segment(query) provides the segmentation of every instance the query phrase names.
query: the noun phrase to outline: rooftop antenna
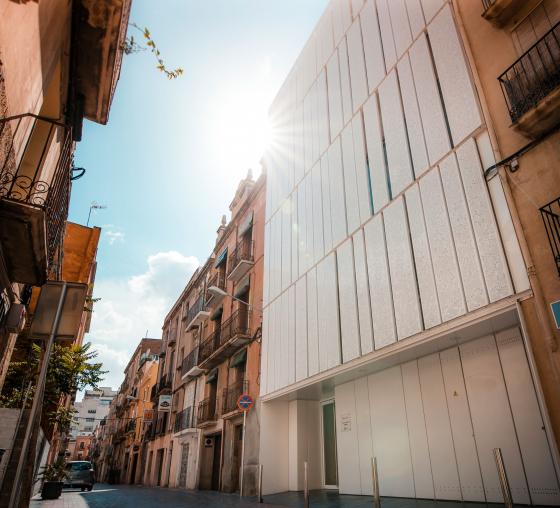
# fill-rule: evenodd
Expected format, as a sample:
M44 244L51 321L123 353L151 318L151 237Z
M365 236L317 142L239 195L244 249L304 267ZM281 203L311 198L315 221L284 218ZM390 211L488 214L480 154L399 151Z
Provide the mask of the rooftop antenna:
M92 210L94 209L98 210L99 209L105 209L108 207L105 205L103 205L93 201L90 206L86 226L87 228L89 225L89 223L90 219Z

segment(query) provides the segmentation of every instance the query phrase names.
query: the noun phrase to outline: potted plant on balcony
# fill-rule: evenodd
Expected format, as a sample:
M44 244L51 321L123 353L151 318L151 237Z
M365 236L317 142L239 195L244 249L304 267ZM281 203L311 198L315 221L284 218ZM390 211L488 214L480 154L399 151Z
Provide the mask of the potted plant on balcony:
M43 500L52 499L57 499L61 496L64 480L67 476L66 469L65 470L66 464L64 459L60 457L52 464L45 466L41 476L43 483L41 493L41 497Z

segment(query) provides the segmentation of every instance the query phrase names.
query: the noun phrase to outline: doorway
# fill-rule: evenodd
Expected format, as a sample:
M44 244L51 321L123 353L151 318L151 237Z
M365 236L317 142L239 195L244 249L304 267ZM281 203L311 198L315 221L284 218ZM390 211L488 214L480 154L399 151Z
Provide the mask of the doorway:
M164 448L161 448L157 450L156 461L156 465L157 479L156 486L160 486L161 485L162 475L163 466Z
M212 469L211 490L220 490L220 483L221 449L221 434L217 434L214 436L213 457Z
M187 473L188 469L189 447L189 443L185 443L187 444L182 444L181 457L180 473L179 482L179 487L187 488Z
M233 455L231 477L231 486L232 492L238 492L240 489L240 473L242 452L243 434L243 428L242 424L234 425L233 432Z
M336 435L335 403L331 400L321 404L321 425L322 437L323 479L323 488L338 488L338 475L337 458Z
M133 455L131 471L129 483L131 484L135 484L135 480L138 462L138 453L134 453Z

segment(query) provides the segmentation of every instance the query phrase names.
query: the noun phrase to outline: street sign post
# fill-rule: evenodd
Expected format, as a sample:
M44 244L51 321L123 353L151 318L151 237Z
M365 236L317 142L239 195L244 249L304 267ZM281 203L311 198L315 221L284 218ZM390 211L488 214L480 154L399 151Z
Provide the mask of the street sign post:
M239 410L243 411L243 430L242 453L241 460L240 483L240 497L243 496L244 465L245 443L246 416L249 410L250 410L254 403L254 399L247 393L243 393L238 399L237 404Z

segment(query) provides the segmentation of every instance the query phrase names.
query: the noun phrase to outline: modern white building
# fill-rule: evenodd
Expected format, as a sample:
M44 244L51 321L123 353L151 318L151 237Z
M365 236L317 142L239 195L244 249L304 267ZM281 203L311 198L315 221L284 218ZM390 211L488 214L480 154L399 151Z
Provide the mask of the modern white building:
M265 158L268 183L265 258L263 341L261 385L261 451L265 493L303 489L304 461L309 463L309 488L338 488L341 494L372 494L371 458L377 458L381 495L501 503L502 497L493 449L501 448L515 503L560 505L558 457L518 302L530 295L529 282L499 178L486 181L484 171L496 162L450 0L331 0L290 72L269 111L278 136Z
M75 423L72 427L71 432L71 439L75 439L78 436L85 436L92 435L96 427L102 419L108 415L110 403L116 395L116 391L109 387L100 387L96 390L86 390L82 401L74 403L74 407L77 412L74 417Z

